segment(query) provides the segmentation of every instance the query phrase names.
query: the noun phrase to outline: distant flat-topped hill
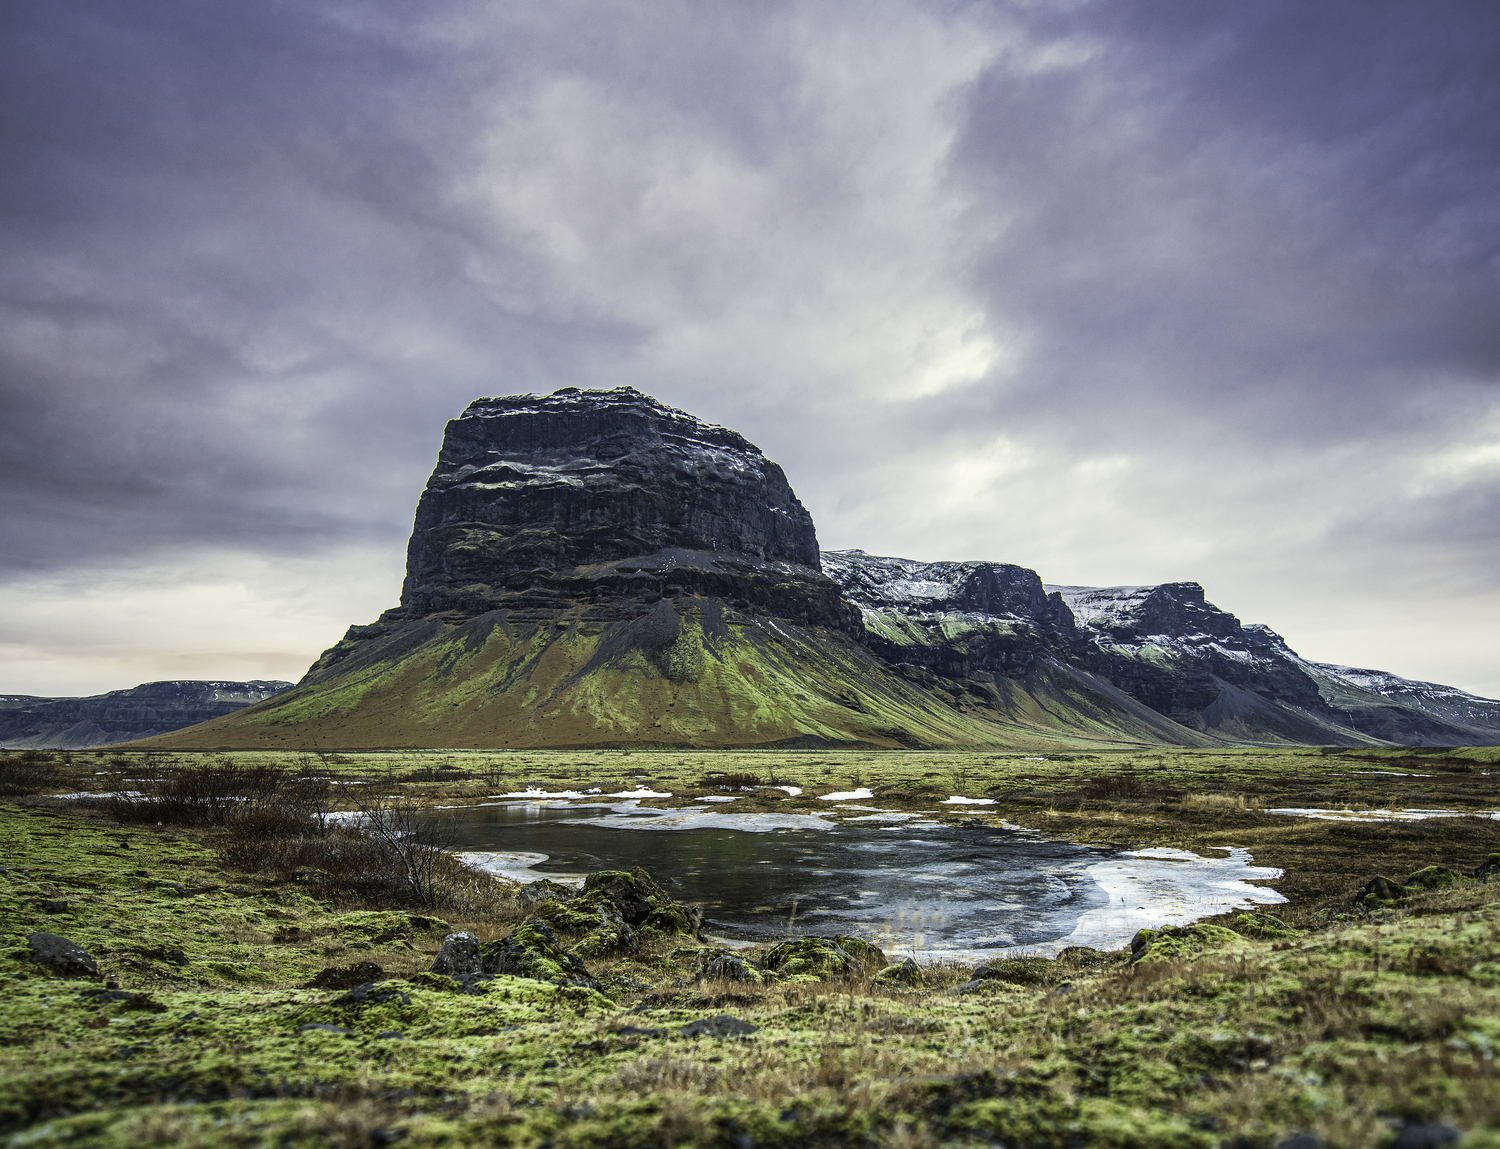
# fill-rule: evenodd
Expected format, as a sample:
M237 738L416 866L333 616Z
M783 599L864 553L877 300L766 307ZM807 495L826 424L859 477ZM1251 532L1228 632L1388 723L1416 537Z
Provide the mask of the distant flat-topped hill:
M156 746L317 748L654 746L1097 747L1169 744L1473 745L1500 741L1500 703L1389 675L1305 662L1265 627L1247 625L1208 602L1196 582L1109 588L1053 587L1028 568L989 562L925 563L852 551L820 552L812 520L777 465L738 434L663 405L630 387L598 392L566 388L552 395L478 399L447 427L438 462L418 504L400 604L369 625L352 626L294 688L207 723L149 739Z
M292 683L281 681L230 682L193 680L152 682L91 697L0 696L0 746L15 749L80 749L151 737L224 716L290 688Z

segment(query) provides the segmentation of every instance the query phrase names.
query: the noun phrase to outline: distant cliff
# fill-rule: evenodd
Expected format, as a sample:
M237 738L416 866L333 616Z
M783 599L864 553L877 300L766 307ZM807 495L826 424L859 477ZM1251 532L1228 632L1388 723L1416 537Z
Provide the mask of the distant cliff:
M79 749L139 739L173 731L232 713L292 687L290 682L257 680L248 682L192 681L153 682L92 697L60 698L25 696L0 696L0 746L17 749L44 748Z

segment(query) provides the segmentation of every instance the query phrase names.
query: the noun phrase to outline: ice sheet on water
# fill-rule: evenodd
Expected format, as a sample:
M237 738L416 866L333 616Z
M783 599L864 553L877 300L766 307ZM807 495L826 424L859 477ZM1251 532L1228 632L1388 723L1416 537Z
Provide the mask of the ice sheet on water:
M1230 847L1213 847L1227 851L1225 858L1205 858L1185 850L1156 848L1133 851L1089 867L1087 872L1110 899L1106 905L1083 912L1073 933L1055 943L1057 950L1076 945L1112 950L1126 944L1138 929L1183 925L1232 910L1282 904L1289 900L1277 891L1249 883L1282 877L1281 869L1254 866L1248 850Z
M641 809L634 810L611 807L612 813L606 816L574 821L565 818L564 823L611 829L667 831L704 829L726 829L760 833L784 829L795 830L834 830L838 824L816 814L770 813L737 813L697 807L658 811Z
M524 884L544 879L575 887L581 886L584 880L582 876L537 871L534 867L548 860L548 854L514 851L469 851L457 853L457 857L475 869Z

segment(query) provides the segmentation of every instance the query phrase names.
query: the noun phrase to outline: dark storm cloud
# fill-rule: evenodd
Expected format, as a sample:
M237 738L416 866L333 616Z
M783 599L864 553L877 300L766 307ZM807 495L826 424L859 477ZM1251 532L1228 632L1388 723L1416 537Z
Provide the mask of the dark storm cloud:
M994 310L1029 331L1034 349L1021 390L1039 407L1067 412L1067 401L1126 384L1138 418L1155 420L1162 402L1220 425L1228 433L1314 439L1407 430L1410 418L1441 423L1451 406L1413 412L1410 391L1440 383L1492 392L1500 363L1500 11L1489 4L1450 5L1262 3L1229 7L1149 2L1089 7L1049 22L1051 35L1081 40L1094 50L1089 67L1028 77L995 66L977 83L955 164L978 191L977 214L1003 204L1011 213L1000 240L979 256L976 282Z
M828 542L917 555L1028 561L1059 582L1198 578L1275 622L1295 571L1328 581L1380 563L1388 615L1439 560L1455 594L1495 587L1500 439L1500 10L1491 4L1101 2L1097 3L489 3L454 0L207 6L187 0L21 0L0 12L0 575L15 580L168 564L203 549L309 561L363 547L398 553L445 422L477 395L627 383L743 431L782 463Z

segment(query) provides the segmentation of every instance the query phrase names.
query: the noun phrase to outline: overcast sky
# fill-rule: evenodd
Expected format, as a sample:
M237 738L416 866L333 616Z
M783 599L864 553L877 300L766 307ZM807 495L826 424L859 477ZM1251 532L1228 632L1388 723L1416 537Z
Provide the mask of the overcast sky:
M318 652L397 601L411 516L448 420L476 396L628 384L746 435L782 464L828 547L929 559L994 559L1035 567L1047 582L1102 585L1198 580L1218 606L1280 631L1302 655L1500 693L1500 4L1363 0L1020 0L1010 3L379 0L205 4L195 0L9 0L0 19L0 692L80 695L167 677L298 678Z

